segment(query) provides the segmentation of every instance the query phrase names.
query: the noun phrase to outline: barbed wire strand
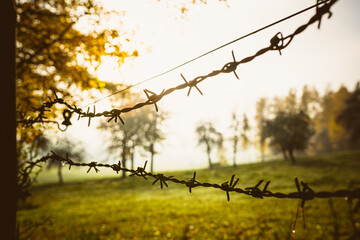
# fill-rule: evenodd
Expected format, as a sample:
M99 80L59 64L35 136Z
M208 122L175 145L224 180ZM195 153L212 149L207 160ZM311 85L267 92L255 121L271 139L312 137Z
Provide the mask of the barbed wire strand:
M88 125L90 127L91 118L98 117L104 117L108 118L108 122L120 120L124 125L124 122L120 115L143 107L149 105L154 105L157 111L158 110L157 103L165 96L177 90L181 90L189 87L187 95L189 95L193 86L201 95L203 94L197 85L208 78L216 76L222 73L234 73L235 77L239 78L236 72L238 66L241 64L247 63L264 54L270 51L278 51L281 56L281 50L285 49L291 43L295 36L299 35L311 25L318 22L318 28L320 28L321 22L323 15L328 14L329 19L332 15L330 8L339 0L331 0L328 2L321 2L318 0L318 5L316 5L316 14L305 24L300 26L291 34L285 37L280 31L273 37L270 40L270 45L259 50L253 55L246 57L239 61L236 61L234 51L232 51L232 55L233 61L225 64L221 69L213 71L206 75L198 76L188 82L182 73L180 74L183 79L184 83L166 90L164 89L159 95L145 88L144 91L148 99L146 101L138 103L133 106L120 109L115 109L98 113L95 112L95 104L92 112L90 112L90 107L88 107L87 112L84 112L82 108L79 108L75 105L71 105L57 96L54 92L55 98L53 99L48 96L48 101L44 103L38 108L34 108L34 110L39 112L38 116L35 118L30 117L27 120L22 114L17 122L27 127L32 125L38 122L43 123L45 118L45 112L49 110L56 103L65 105L72 113L74 112L78 114L78 120L82 117L89 118Z
M307 11L319 6L320 5L330 0L326 0L324 1L319 1L315 4L299 11L281 19L274 22L258 29L244 35L238 38L224 44L211 50L204 53L185 62L156 75L141 81L134 84L132 84L118 91L116 91L104 97L84 106L85 107L95 104L101 101L117 94L121 93L134 87L157 78L182 67L199 59L214 52L234 43L253 35L273 26L290 19Z
M352 190L338 190L333 192L325 191L316 192L306 183L295 178L295 186L297 191L289 193L273 192L269 190L270 181L267 181L263 187L259 187L264 184L264 180L260 180L255 186L243 188L235 187L239 181L239 177L235 179L235 173L231 176L230 180L220 184L215 183L201 182L196 179L196 172L195 170L192 179L186 180L178 179L173 176L167 176L162 173L157 174L145 171L147 162L147 160L143 167L139 167L135 170L122 167L120 161L116 164L107 164L94 162L86 163L78 163L69 158L67 154L64 158L53 151L49 154L35 161L28 161L27 166L19 170L19 186L26 186L26 184L30 179L30 174L36 166L41 167L40 163L45 163L51 160L63 165L68 165L70 170L72 166L88 167L87 174L93 169L96 173L100 172L99 168L108 168L118 173L122 171L130 173L130 176L134 176L141 177L148 181L148 177L155 179L152 184L159 182L161 190L164 186L168 187L168 182L185 185L191 194L193 188L200 187L213 188L221 190L226 192L227 200L230 201L230 192L233 192L243 194L262 199L265 198L293 199L297 199L301 200L300 205L303 209L305 202L318 198L328 198L339 197L347 199L360 199L360 187Z

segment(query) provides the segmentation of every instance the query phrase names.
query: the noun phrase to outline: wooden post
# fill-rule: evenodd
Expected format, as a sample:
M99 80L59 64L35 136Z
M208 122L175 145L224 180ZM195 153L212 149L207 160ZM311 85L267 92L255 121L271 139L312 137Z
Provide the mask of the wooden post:
M17 198L16 194L17 178L16 140L16 121L15 98L15 34L16 18L14 2L11 0L1 1L0 8L0 20L1 42L0 46L1 50L0 58L1 80L1 88L2 90L0 95L1 113L1 155L2 153L1 162L0 184L1 188L1 210L0 239L15 239L16 220Z

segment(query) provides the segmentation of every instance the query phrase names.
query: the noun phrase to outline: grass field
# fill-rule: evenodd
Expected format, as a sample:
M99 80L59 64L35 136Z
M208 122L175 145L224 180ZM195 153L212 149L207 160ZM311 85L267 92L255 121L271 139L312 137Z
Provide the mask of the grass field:
M290 239L291 227L296 215L298 200L274 199L275 198L259 199L236 193L230 193L231 201L227 201L225 191L199 187L193 189L191 195L185 186L169 182L169 188L161 189L158 184L152 185L152 181L130 176L122 181L118 175L111 178L103 176L93 179L70 181L61 186L49 183L36 186L33 190L33 195L24 203L19 203L18 218L22 239L193 239ZM360 152L352 152L299 158L296 166L282 160L241 165L235 169L231 167L222 167L211 170L197 170L197 179L202 182L221 183L230 180L231 175L235 173L240 180L237 186L242 188L253 186L260 180L272 180L268 190L287 193L296 191L294 180L295 176L306 182L315 191L325 190L330 191L360 187ZM360 214L350 215L349 207L351 202L342 198L333 199L331 207L328 199L317 199L305 203L305 214L306 228L304 228L302 214L298 216L295 234L291 235L292 239L337 239L346 239L354 232L354 228L360 229ZM189 180L193 174L192 170L166 173L180 179ZM84 175L87 169L83 169Z

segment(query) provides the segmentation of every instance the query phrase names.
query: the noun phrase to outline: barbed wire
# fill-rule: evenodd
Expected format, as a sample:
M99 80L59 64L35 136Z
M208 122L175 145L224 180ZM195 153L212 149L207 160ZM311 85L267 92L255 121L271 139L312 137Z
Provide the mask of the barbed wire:
M236 72L238 66L241 64L247 63L264 54L270 51L278 51L280 55L282 50L286 48L292 41L295 37L307 29L311 25L317 22L320 29L322 18L327 13L329 19L332 15L330 9L338 0L321 1L317 0L316 11L315 15L306 23L297 28L293 33L285 37L280 31L270 39L270 45L257 51L256 53L250 56L246 57L239 61L236 61L234 51L232 51L232 57L233 61L225 64L221 69L213 71L206 75L198 76L189 81L185 78L183 74L180 74L184 82L184 83L174 87L162 90L162 92L158 94L147 89L143 89L148 100L138 103L133 106L120 109L114 109L107 111L96 113L95 104L93 107L93 112L90 112L90 107L88 107L86 113L82 108L78 108L76 105L72 105L66 102L64 99L60 98L54 93L55 97L53 98L48 97L48 101L44 102L39 108L34 108L34 112L39 112L36 118L31 117L27 118L23 116L16 122L26 127L32 126L35 123L45 123L44 119L46 119L45 114L46 111L50 111L50 109L55 104L62 104L66 106L71 113L67 118L64 113L65 119L69 120L72 113L78 113L78 120L82 117L88 118L88 125L90 127L91 119L95 117L103 117L108 118L108 122L114 120L115 122L120 121L124 124L124 122L120 115L143 107L149 105L154 105L157 112L158 110L157 103L165 96L170 94L177 90L188 88L188 92L187 95L189 96L192 88L195 88L202 96L203 94L197 85L210 77L216 76L222 73L233 73L238 80L239 78Z
M120 160L117 164L109 164L93 162L87 163L83 163L75 162L67 156L63 157L52 151L47 155L35 161L26 162L26 166L19 170L19 176L18 176L20 188L23 187L21 196L28 196L26 189L31 183L30 175L34 168L35 167L41 167L40 163L45 163L51 160L55 161L64 166L68 165L70 170L72 166L88 167L87 174L93 169L96 173L100 172L99 168L108 168L118 173L122 171L129 173L133 176L141 177L147 180L152 177L154 180L152 184L159 182L161 190L164 186L168 187L168 182L185 185L191 194L193 188L200 187L215 188L226 192L227 200L230 201L230 193L232 192L246 195L261 199L266 198L291 199L297 199L301 200L300 206L304 208L305 202L318 198L322 199L327 198L339 197L347 199L353 199L358 200L357 204L354 210L358 211L360 204L360 187L352 190L338 190L333 192L325 191L316 192L306 183L295 178L295 186L297 191L289 193L273 192L269 190L270 181L261 180L254 186L243 188L236 187L239 181L239 178L235 178L235 174L232 175L229 181L226 181L220 184L216 183L200 182L196 177L196 172L195 170L191 179L187 180L178 179L173 176L167 176L162 173L154 173L146 171L147 160L143 167L139 167L136 169L130 169L121 166Z
M166 74L186 65L214 52L232 44L264 30L280 23L296 16L316 7L325 2L330 1L328 0L320 1L320 0L315 4L299 11L281 19L271 23L258 29L244 35L235 39L215 48L204 53L185 62L156 75L141 81L134 84L132 84L123 89L114 92L89 104L83 107L87 107L108 98L117 94L121 93L134 87L144 83L155 79Z

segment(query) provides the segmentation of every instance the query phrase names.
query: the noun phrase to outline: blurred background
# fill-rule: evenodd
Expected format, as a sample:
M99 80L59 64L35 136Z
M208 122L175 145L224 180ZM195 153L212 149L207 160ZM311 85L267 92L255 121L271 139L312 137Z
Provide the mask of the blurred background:
M176 91L162 98L157 104L159 111L152 105L121 115L125 124L102 118L87 119L72 115L70 119L71 125L65 126L63 106L58 105L45 115L52 122L17 128L17 146L19 167L27 161L34 161L52 151L80 162L120 163L129 168L136 168L148 161L147 169L156 172L171 172L187 179L191 178L193 170L198 170L205 181L226 181L232 173L243 173L241 180L252 184L264 177L279 181L273 186L280 191L295 189L292 178L299 176L321 188L328 189L330 185L345 188L358 186L360 182L357 172L360 144L360 33L359 2L355 0L339 1L331 8L332 16L323 15L320 30L316 22L294 38L290 45L280 52L272 50L237 68L236 73L224 74L209 78L197 85L202 94L195 88ZM315 1L239 1L231 0L169 1L141 0L137 1L29 0L16 1L17 20L17 102L18 118L36 116L35 109L55 93L72 105L97 112L132 106L147 99L147 95L158 94L167 89L184 83L181 73L188 81L219 69L233 60L232 50L237 62L270 45L270 39L280 31L286 37L308 21L316 12L315 8L265 30L222 48L172 71L167 71L222 45L316 3ZM235 224L235 218L250 220L247 215L230 215L243 204L251 201L236 196L234 205L223 206L226 202L225 196L203 190L191 200L184 188L180 195L174 189L164 193L142 187L142 180L131 181L122 171L122 182L108 180L121 178L110 169L103 169L98 173L79 168L70 170L61 163L48 162L36 177L38 188L34 188L34 194L19 213L22 230L42 222L33 234L23 233L24 239L193 239L242 239L286 239L295 216L296 204L288 205L275 214L278 220L259 217L260 211L250 217L254 227ZM300 239L315 235L319 239L347 236L338 232L342 225L348 233L358 233L359 223L354 215L350 217L333 209L334 202L319 203L314 208L321 212L325 205L332 221L323 223L315 217L308 220L313 226L304 229ZM72 218L75 206L84 206L84 216L103 203L123 210L134 209L123 221L118 216L108 221L101 217L88 228L79 226L89 222L88 218L75 217L78 230L71 230L71 224L50 231L38 229L45 226L44 216L50 215L51 222ZM129 234L118 225L114 231L114 222L138 221L138 214L148 210L150 221L156 214L158 204L167 204L170 226L145 224L140 232L131 224ZM206 205L209 221L201 217L202 228L193 223L204 211L197 208L193 217L189 216L191 201ZM173 231L179 223L173 219L188 217L181 229ZM113 203L124 194L124 207ZM49 203L43 199L50 195L60 199ZM349 203L342 203L338 208L348 212ZM290 209L294 210L287 219L279 217ZM96 216L109 215L107 206L105 213L98 209ZM133 206L145 202L146 210ZM77 205L87 198L91 205ZM271 231L280 221L283 228ZM258 209L261 203L255 203L249 209ZM217 229L211 235L202 229ZM51 213L60 210L64 212L54 217ZM166 199L173 199L174 207L168 204ZM94 191L99 194L98 198L88 192ZM322 230L324 225L332 230ZM178 200L184 198L184 205ZM122 193L113 189L123 189ZM220 220L215 220L220 213Z

